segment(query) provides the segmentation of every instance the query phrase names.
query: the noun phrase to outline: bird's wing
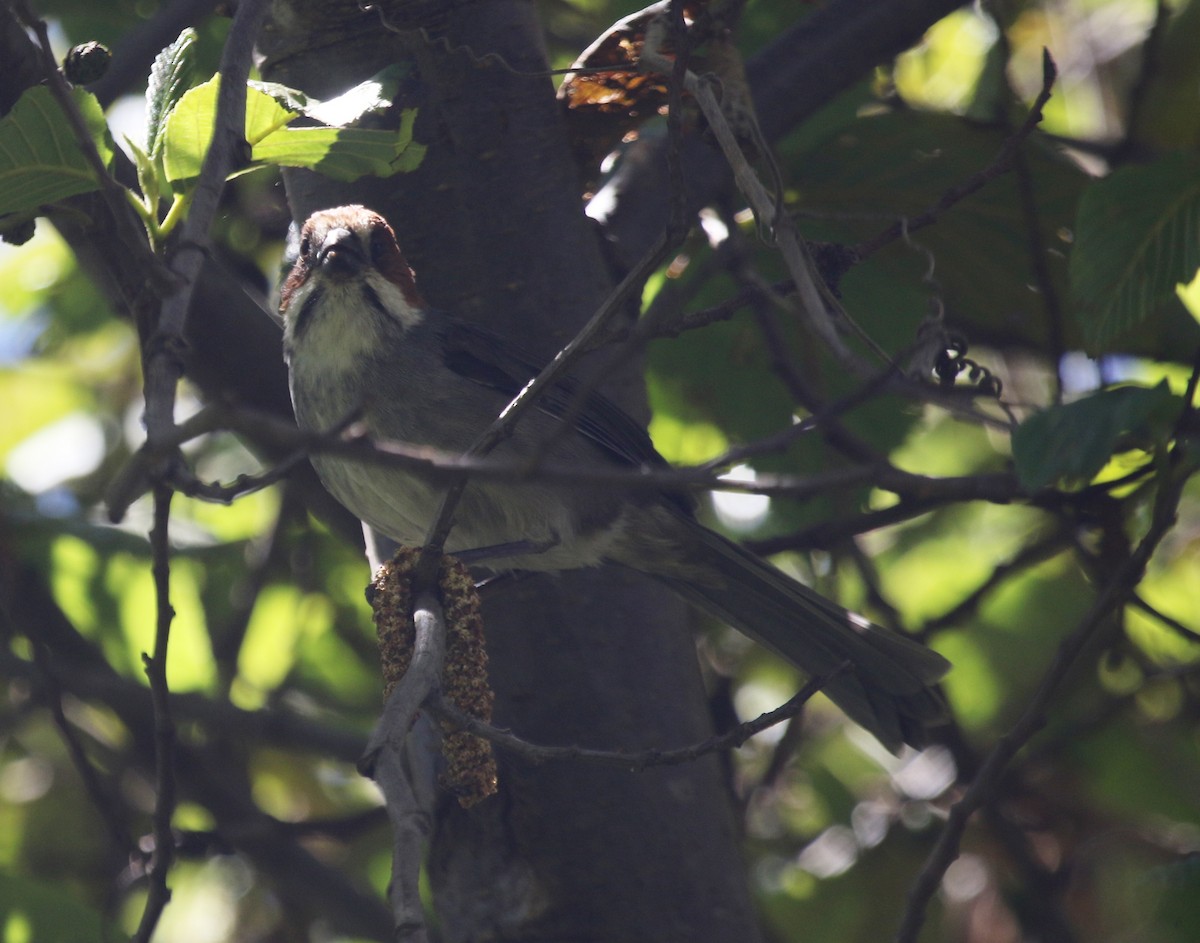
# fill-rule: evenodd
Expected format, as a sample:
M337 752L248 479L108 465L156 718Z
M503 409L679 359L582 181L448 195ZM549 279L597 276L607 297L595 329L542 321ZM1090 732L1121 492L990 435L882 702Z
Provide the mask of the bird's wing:
M645 429L607 397L595 392L586 393L581 407L577 402L581 386L574 377L566 377L557 381L540 395L535 406L554 419L572 415L577 431L601 448L621 465L667 468L667 463L655 449ZM540 372L532 357L514 348L495 333L467 322L447 319L440 333L445 364L460 376L499 392L511 399ZM673 492L669 497L682 507L690 508L690 499Z

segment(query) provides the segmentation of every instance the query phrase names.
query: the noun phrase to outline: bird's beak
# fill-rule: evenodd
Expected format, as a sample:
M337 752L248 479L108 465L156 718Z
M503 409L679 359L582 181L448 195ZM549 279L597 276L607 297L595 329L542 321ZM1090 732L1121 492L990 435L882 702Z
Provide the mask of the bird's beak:
M351 230L341 227L329 230L317 254L317 263L325 271L349 275L357 273L368 264L357 236Z

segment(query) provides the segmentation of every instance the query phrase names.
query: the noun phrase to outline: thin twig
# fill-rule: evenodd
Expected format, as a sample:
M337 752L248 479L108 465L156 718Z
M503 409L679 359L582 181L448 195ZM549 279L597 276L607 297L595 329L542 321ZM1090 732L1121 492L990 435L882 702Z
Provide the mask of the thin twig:
M799 312L809 330L821 340L843 366L858 374L863 367L846 346L829 315L831 309L845 315L820 279L807 248L797 235L786 214L780 213L774 197L761 182L748 163L708 82L689 70L685 74L685 86L701 109L732 171L738 187L747 199L758 220L770 227L799 297ZM653 71L670 72L672 62L660 52L664 36L662 22L656 21L648 27L641 60Z
M867 482L915 501L983 500L1005 504L1025 496L1012 473L990 473L940 478L913 473L890 466L865 465L813 475L761 475L754 481L729 480L714 472L727 463L716 461L695 467L656 468L546 463L531 468L527 462L490 456L480 457L390 441L372 441L352 427L344 437L332 438L326 433L308 433L267 414L240 409L227 415L229 429L275 445L312 454L328 454L370 463L416 470L435 480L451 481L467 477L498 481L529 481L562 482L581 487L618 487L634 491L677 490L683 488L774 495L805 496L833 488L859 486Z
M1182 408L1173 426L1172 438L1178 438L1186 432L1188 421L1195 417L1196 404L1195 402L1197 391L1200 386L1200 347L1193 353L1192 368L1182 399Z
M1063 386L1060 364L1067 349L1065 330L1066 315L1047 262L1049 255L1040 224L1041 220L1032 172L1023 154L1018 150L1013 159L1015 180L1023 219L1027 232L1030 264L1048 329L1047 353L1054 366L1055 393L1054 404L1062 404Z
M1165 613L1153 606L1136 592L1130 595L1131 604L1190 642L1200 642L1200 631L1189 627L1177 619Z
M864 259L891 242L935 222L948 209L1011 169L1023 142L1036 128L1043 118L1043 110L1051 95L1057 76L1057 69L1049 51L1043 49L1043 80L1041 89L1022 125L1006 139L991 164L972 175L960 184L945 191L931 207L918 215L896 222L875 237L854 247L854 252L860 259Z
M318 451L321 443L335 443L341 441L344 433L357 423L361 416L361 409L356 407L328 429L321 432L313 445L303 444L291 450L289 454L261 473L255 474L241 474L229 484L202 481L188 469L178 468L173 469L169 480L173 487L182 494L215 503L230 504L236 499L262 490L284 480L297 468L305 464L314 451ZM188 440L192 435L175 436L180 442ZM182 427L177 427L177 431L182 432Z
M982 475L969 484L965 479L959 479L958 484L964 487L963 491L953 496L948 490L935 489L928 494L920 495L914 492L902 494L902 499L894 505L845 518L826 520L786 535L747 541L746 546L757 554L765 556L793 550L836 547L849 538L916 518L948 505L973 500L991 500L983 495L1000 480L987 481L990 476ZM977 487L984 489L973 494L968 492Z
M690 762L708 754L738 748L756 734L796 716L813 696L836 677L850 668L849 662L840 665L832 672L812 678L792 697L779 707L741 724L726 732L680 748L637 751L618 751L570 746L550 746L532 743L467 714L439 695L428 707L435 716L467 732L485 739L533 763L550 761L573 760L638 772L654 766L678 765Z
M150 888L134 943L149 943L171 895L167 880L174 853L172 822L175 805L174 753L175 730L170 711L167 663L170 627L174 614L170 600L170 554L169 529L171 490L163 473L170 467L175 448L161 448L160 440L171 437L175 429L174 412L177 385L182 373L180 354L184 340L184 329L196 278L204 260L208 234L228 174L234 167L234 149L243 146L246 87L255 37L268 5L266 0L243 0L238 9L222 55L220 87L213 139L198 180L190 214L183 227L183 244L172 260L171 269L182 280L179 289L164 299L157 326L144 357L147 443L142 447L161 464L151 470L154 493L154 525L151 537L157 604L157 621L153 656L144 660L153 702L157 799L153 818L155 847L150 876Z
M1011 168L1013 170L1022 218L1027 234L1027 243L1032 273L1047 326L1047 351L1054 366L1054 403L1062 403L1063 389L1060 362L1066 350L1065 331L1065 313L1048 265L1049 251L1042 230L1040 212L1034 186L1034 177L1022 147L1016 147L1011 150L1012 155ZM1033 108L1020 128L1015 133L1019 138L1032 132L1031 118L1042 112L1052 90L1053 75L1043 69L1043 84ZM999 32L998 51L1007 63L1011 58L1011 45L995 10L990 10ZM1011 84L1006 82L1006 87L1011 91Z
M154 489L154 522L150 537L153 560L152 567L156 596L156 625L153 655L143 657L151 696L154 725L156 798L153 816L154 851L148 868L149 888L141 919L133 943L149 943L171 895L167 881L174 857L175 843L172 826L176 800L174 761L176 732L171 712L167 665L171 623L175 614L170 601L170 556L169 529L171 490L160 483Z

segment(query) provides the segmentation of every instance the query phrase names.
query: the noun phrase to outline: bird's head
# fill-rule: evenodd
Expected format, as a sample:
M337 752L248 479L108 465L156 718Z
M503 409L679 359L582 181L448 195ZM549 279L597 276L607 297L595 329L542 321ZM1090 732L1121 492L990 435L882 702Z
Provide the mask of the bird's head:
M321 334L323 344L331 339L369 335L373 318L388 318L407 328L421 319L424 304L416 289L413 273L401 252L393 230L381 215L357 204L319 211L311 215L301 229L297 257L282 287L279 308L285 327L285 345L291 351L309 334Z

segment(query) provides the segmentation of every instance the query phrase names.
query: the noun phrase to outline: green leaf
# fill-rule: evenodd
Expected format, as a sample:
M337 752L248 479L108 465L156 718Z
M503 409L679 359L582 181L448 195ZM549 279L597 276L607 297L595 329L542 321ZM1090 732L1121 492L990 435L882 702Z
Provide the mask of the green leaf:
M269 164L310 168L340 180L352 180L367 174L383 176L414 169L423 158L425 147L412 142L412 127L416 111L404 111L399 131L346 128L288 128L300 113L280 104L279 98L257 85L248 88L245 138L251 146L251 160L257 165ZM188 91L168 118L164 164L169 181L191 180L199 175L204 155L210 143L215 118L218 81L217 77ZM299 98L284 99L299 103Z
M411 135L416 110L404 110L400 131L389 131L352 128L286 128L272 134L253 147L251 156L257 162L296 167L306 167L338 180L351 181L366 175L385 177L395 173L412 171L423 161L426 146L412 142Z
M99 184L76 140L68 119L47 87L38 86L27 90L0 123L0 216L31 211L64 198L98 189ZM75 87L72 93L103 162L107 164L112 154L112 145L102 108L91 93Z
M1075 243L1070 256L1070 287L1082 325L1088 352L1102 352L1115 337L1148 318L1162 302L1173 297L1176 284L1190 282L1200 265L1200 162L1193 156L1178 152L1145 166L1124 168L1090 185L1081 201L1075 227Z
M167 119L163 156L165 172L171 182L193 179L199 176L204 157L211 143L216 114L219 75L190 89L185 93ZM252 86L247 92L245 138L252 147L296 118L299 114L282 106L273 97Z
M156 159L161 152L167 119L172 110L184 94L190 75L193 59L193 48L197 38L197 32L190 27L183 30L175 41L161 51L155 59L150 72L146 93L147 109L146 149L151 159Z
M1098 392L1070 404L1053 407L1030 416L1014 432L1012 444L1017 474L1024 487L1035 491L1060 480L1088 481L1100 471L1115 452L1134 447L1150 448L1166 440L1174 417L1178 414L1179 402L1164 381L1154 388L1124 387Z

